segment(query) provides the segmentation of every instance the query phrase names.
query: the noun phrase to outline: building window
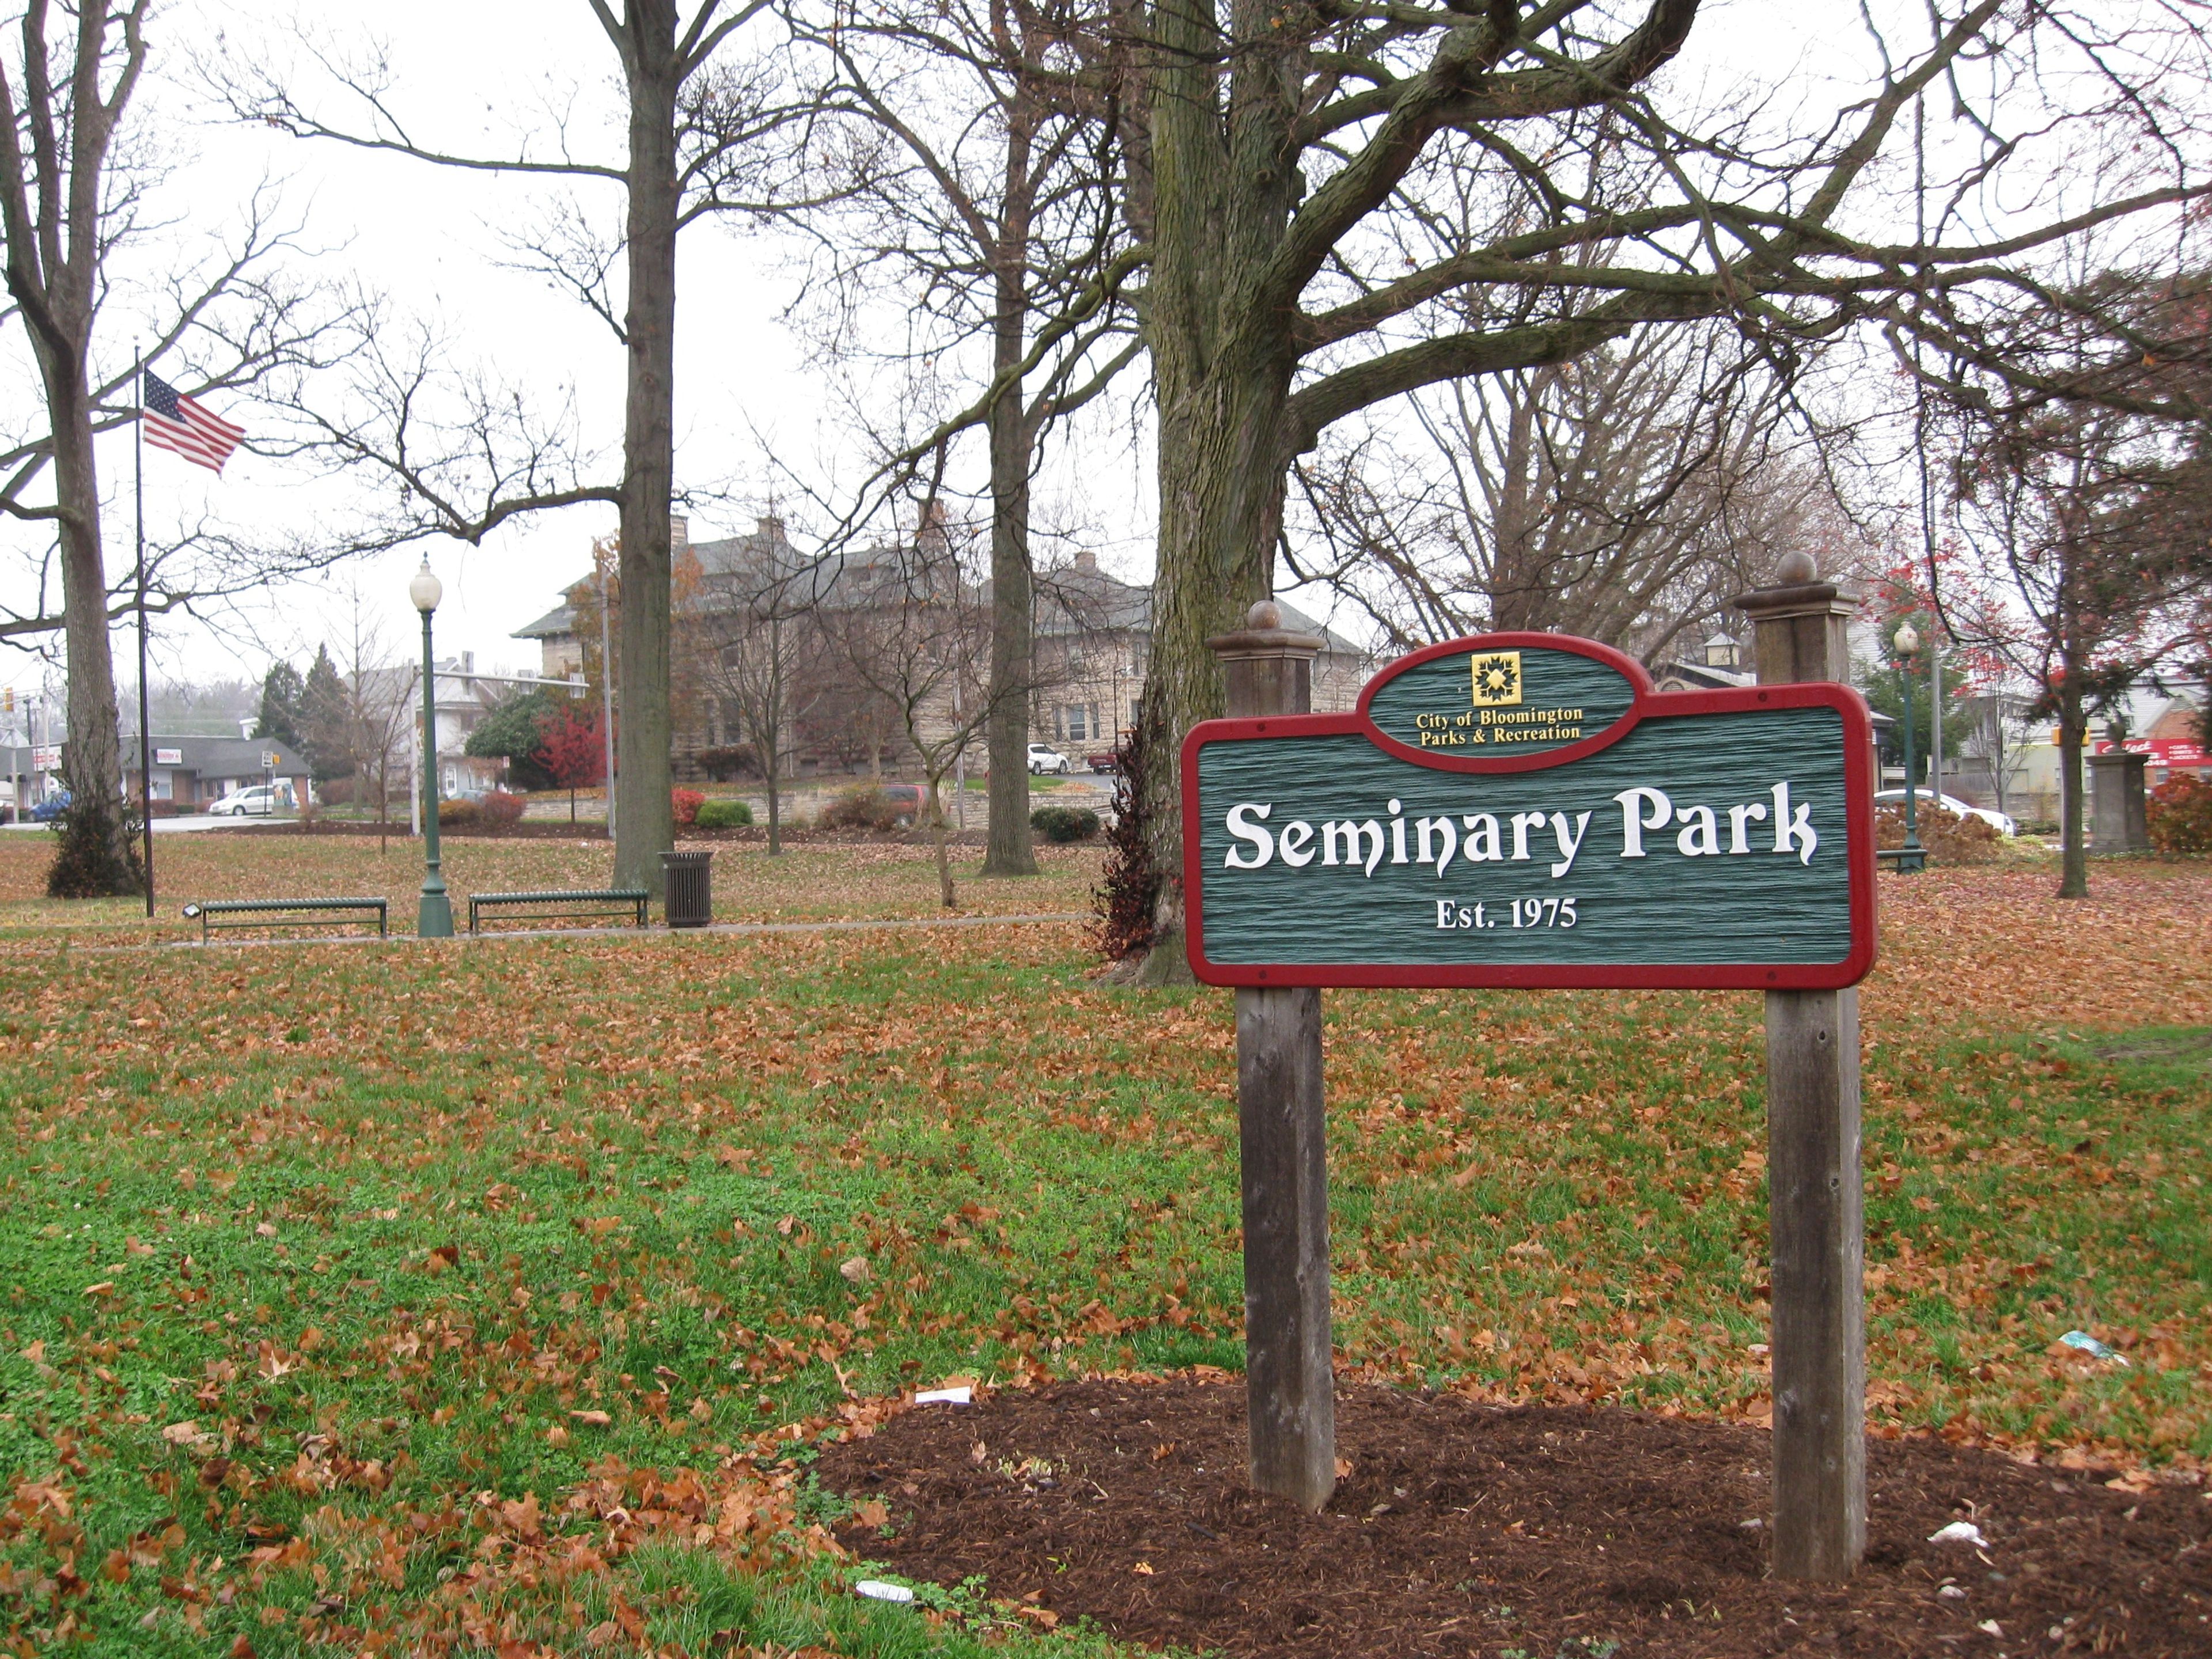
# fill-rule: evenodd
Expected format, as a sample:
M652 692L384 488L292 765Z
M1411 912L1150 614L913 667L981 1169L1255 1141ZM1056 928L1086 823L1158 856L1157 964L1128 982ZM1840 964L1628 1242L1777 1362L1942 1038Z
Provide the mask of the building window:
M1141 706L1140 700L1133 699L1130 702L1128 719L1131 729L1134 729L1139 723Z
M1060 711L1061 725L1066 741L1079 744L1087 741L1091 725L1087 720L1087 708L1082 705L1065 705Z

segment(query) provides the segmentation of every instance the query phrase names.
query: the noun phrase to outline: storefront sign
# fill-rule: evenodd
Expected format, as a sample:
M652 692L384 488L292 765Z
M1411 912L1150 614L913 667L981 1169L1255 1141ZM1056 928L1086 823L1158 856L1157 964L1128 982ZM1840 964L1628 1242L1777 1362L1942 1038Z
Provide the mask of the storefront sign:
M2201 744L2187 738L2127 738L2122 746L2127 753L2148 755L2152 765L2162 768L2179 767L2202 767L2212 763L2212 758ZM2100 739L2094 743L2091 752L2100 755L2113 752L2112 742Z
M1401 659L1369 683L1353 714L1206 722L1183 747L1188 953L1199 979L1218 985L1839 988L1863 978L1874 957L1871 729L1864 702L1850 689L1826 682L1660 695L1638 664L1607 647L1565 636L1518 633L1451 641Z

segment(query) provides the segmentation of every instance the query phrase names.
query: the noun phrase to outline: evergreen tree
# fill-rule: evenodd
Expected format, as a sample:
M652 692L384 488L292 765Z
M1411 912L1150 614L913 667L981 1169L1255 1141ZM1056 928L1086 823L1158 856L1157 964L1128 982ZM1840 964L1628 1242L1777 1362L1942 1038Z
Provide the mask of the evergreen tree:
M521 789L538 789L553 786L553 776L538 757L543 741L543 723L560 717L568 700L539 687L508 696L490 711L469 736L464 751L472 757L507 760L509 781Z
M305 685L301 675L287 661L274 661L264 677L258 719L254 733L255 738L274 739L298 750L304 750L299 730Z
M295 722L296 743L315 782L325 783L350 775L355 768L349 731L349 702L346 689L325 647L319 647L298 696Z

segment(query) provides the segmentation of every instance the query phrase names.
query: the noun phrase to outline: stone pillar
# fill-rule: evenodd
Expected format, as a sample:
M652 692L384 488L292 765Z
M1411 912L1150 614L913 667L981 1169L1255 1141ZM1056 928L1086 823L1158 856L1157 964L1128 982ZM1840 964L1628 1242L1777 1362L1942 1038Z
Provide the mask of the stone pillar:
M1858 1002L1856 989L1765 993L1771 1299L1773 1573L1784 1580L1838 1581L1850 1577L1865 1553L1863 1230ZM1856 605L1818 577L1811 557L1794 552L1781 562L1778 586L1746 593L1733 601L1756 625L1755 660L1760 684L1845 679L1850 670L1846 627Z
M1334 1465L1325 1114L1320 993L1313 988L1262 988L1236 990L1250 1477L1255 1486L1318 1511L1334 1491ZM1264 600L1250 608L1245 629L1207 641L1223 661L1229 718L1254 718L1310 712L1312 665L1323 641L1282 629L1279 608Z
M2111 752L2088 756L2092 789L2092 851L2100 855L2149 851L2144 775L2149 757L2142 753Z

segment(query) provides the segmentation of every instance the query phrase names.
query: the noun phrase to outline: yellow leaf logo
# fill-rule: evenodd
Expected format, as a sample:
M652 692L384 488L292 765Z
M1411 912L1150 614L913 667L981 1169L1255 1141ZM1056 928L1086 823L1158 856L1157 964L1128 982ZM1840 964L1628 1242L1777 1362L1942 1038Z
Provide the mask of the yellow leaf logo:
M1520 653L1516 651L1478 654L1472 658L1472 700L1475 706L1498 706L1521 703L1522 696L1522 679Z

